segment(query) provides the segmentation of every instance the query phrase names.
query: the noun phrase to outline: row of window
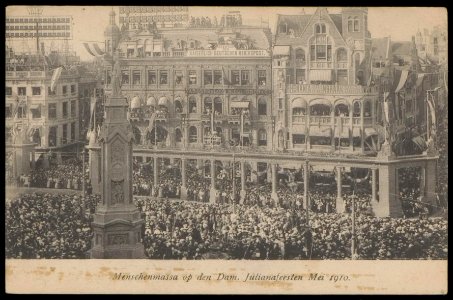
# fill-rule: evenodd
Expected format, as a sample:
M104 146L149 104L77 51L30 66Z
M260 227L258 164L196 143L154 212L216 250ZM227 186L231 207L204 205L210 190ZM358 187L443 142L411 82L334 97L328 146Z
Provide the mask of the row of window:
M43 37L70 37L70 32L48 32L50 33L44 32L40 32L39 35L36 33L20 33L16 32L14 33L6 33L5 36L6 38L19 37L38 37L36 36Z
M221 70L203 70L203 85L251 85L251 70L231 70L231 81L229 81L227 74ZM169 72L166 70L160 70L159 72L155 70L148 70L147 77L147 85L154 85L158 82L161 85L169 84ZM197 71L189 69L187 83L190 85L198 85L198 76ZM132 85L138 85L142 84L142 71L132 71ZM258 70L258 86L265 86L267 81L266 70ZM174 80L176 85L184 85L184 78L183 71L179 70L175 72ZM130 84L130 71L122 71L121 78L122 84ZM107 84L111 84L111 73L107 72ZM157 79L159 74L159 82Z
M62 144L73 143L75 140L76 123L74 122L69 126L71 126L70 131L70 138L68 135L68 124L63 124L62 127L62 133L61 142ZM58 126L50 126L49 129L48 139L49 147L53 147L57 146L57 136Z
M67 25L48 25L50 26L45 25L43 26L38 26L38 29L41 30L69 30L71 26ZM5 29L8 30L36 30L36 25L23 25L19 26L5 26Z
M348 32L359 32L360 30L360 25L359 18L357 17L349 17L348 20L348 24L347 28ZM326 24L322 23L316 23L318 24L314 24L314 28L313 29L315 34L325 34L326 32ZM294 29L288 28L288 24L284 23L279 26L279 32L282 33L289 34L294 33Z
M193 126L189 126L188 131L189 143L197 143L198 141L198 131L197 127ZM258 146L266 146L267 144L267 131L264 129L259 129L258 132ZM231 132L231 137L234 139L240 139L240 130L237 128L233 128ZM182 133L181 131L178 127L175 131L175 137L176 142L182 142ZM219 137L222 133L222 128L218 127L215 130ZM210 133L211 129L210 127L205 127L204 130L205 133Z
M22 96L26 96L27 94L27 87L17 87L17 95ZM41 87L32 87L32 96L37 96L41 95L42 91ZM5 92L6 96L12 96L13 92L12 87L5 87ZM76 95L76 85L71 85L70 87L70 91L72 95ZM68 86L62 86L62 94L67 96L68 92ZM56 95L56 91L51 91L50 87L48 87L48 94L51 95Z
M48 119L57 119L57 103L52 103L48 105ZM27 106L19 106L17 112L17 118L27 118ZM40 118L42 117L41 106L30 109L33 119ZM70 111L71 117L76 117L77 113L76 106L76 100L70 102ZM62 102L62 117L67 118L69 113L68 106L68 102ZM11 106L5 106L5 118L12 118L13 111Z
M6 23L34 23L38 22L45 23L70 23L70 18L6 18Z

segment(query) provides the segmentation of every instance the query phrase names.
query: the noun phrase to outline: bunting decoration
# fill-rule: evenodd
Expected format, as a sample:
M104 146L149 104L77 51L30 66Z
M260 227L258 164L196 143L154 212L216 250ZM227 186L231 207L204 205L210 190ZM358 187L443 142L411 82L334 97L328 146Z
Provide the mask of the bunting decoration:
M105 52L101 50L97 43L83 43L84 46L87 52L92 56L94 56L99 57L104 55L105 53Z

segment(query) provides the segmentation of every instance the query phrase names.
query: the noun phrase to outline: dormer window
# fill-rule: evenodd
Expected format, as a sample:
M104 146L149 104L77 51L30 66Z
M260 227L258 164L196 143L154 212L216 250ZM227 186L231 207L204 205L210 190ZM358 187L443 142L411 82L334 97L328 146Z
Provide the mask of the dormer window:
M282 33L288 33L288 27L286 23L284 23L280 25L280 28L279 32Z
M360 29L358 17L354 17L354 31L356 32L360 31Z
M318 34L325 34L326 32L326 28L325 24L321 24L323 23L319 24L315 24L315 33Z

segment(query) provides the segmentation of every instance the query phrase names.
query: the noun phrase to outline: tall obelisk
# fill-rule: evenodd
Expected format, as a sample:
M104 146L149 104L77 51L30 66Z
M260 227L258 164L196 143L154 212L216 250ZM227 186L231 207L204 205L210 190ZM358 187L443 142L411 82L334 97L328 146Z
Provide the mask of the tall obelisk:
M121 95L120 78L121 72L119 58L115 54L112 76L112 94L107 99L105 105L105 117L99 137L101 149L101 202L97 207L92 225L94 233L91 252L91 258L108 259L122 259L145 258L143 245L141 241L141 227L144 222L141 218L140 213L133 202L132 185L132 168L133 154L132 149L133 135L131 126L126 116L127 112L127 105L126 98Z

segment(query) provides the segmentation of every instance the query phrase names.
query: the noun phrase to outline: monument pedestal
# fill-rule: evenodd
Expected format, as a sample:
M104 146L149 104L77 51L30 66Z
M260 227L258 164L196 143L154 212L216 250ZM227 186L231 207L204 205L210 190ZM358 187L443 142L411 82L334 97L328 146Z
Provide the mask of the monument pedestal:
M345 211L345 206L344 199L341 197L337 197L336 200L336 212L339 213L344 213Z
M273 199L276 206L280 205L279 204L279 198L277 193L276 192L272 192L271 194L271 198Z
M187 187L183 186L182 185L180 192L180 199L183 200L187 200L187 196L188 190L187 192Z
M216 189L210 189L210 195L209 202L212 203L216 203L217 201L218 193Z

